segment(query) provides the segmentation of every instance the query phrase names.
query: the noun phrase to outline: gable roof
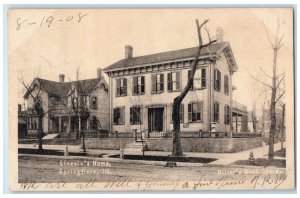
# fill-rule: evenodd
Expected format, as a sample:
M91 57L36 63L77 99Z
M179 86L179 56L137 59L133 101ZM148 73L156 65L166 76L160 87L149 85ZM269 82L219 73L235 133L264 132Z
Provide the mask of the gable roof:
M61 83L61 82L52 81L44 79L39 78L35 78L32 84L36 81L40 84L41 88L50 95L55 96L66 96L71 88L72 84L75 82L79 82L81 85L84 92L83 93L83 94L87 94L93 91L100 81L104 81L103 82L107 87L107 84L104 78L99 79L99 78L88 79L84 80L74 81ZM24 96L24 98L27 98L30 93L27 91Z
M104 69L105 72L112 70L116 70L124 68L128 68L134 66L143 65L147 64L163 62L176 60L188 58L193 58L197 52L198 48L199 47L194 47L190 48L177 50L159 53L142 56L129 58L130 59L123 59L109 66ZM202 55L202 57L219 54L222 50L228 46L229 46L229 42L218 42L220 43L216 43L209 45L209 46L202 49L201 51L200 58Z

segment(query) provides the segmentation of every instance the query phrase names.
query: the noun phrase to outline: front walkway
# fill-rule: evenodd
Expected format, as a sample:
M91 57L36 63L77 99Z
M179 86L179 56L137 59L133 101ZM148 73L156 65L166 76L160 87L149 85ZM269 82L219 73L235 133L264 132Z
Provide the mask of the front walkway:
M188 152L184 152L184 155L188 157L197 157L210 158L214 158L218 159L208 164L215 165L229 165L238 160L247 160L251 151L253 151L254 157L257 158L266 158L268 153L268 145L265 146L256 148L240 152L234 153L204 153ZM68 151L79 152L83 150L77 145L43 145L44 150L45 149L56 150L65 150L66 146L68 146ZM87 149L87 152L91 154L118 154L121 152L118 150L105 150ZM163 156L167 156L171 154L170 152L158 151L145 151L145 155ZM39 147L35 144L19 144L18 147L21 148L36 148ZM281 146L280 142L274 145L274 152L280 150ZM132 153L137 155L142 154L142 152L135 152L137 153ZM285 142L284 144L284 149L285 147Z

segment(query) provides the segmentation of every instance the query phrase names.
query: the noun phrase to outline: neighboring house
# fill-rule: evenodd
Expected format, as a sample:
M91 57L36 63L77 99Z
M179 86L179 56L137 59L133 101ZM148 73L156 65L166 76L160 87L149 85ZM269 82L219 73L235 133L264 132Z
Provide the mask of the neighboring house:
M127 132L132 132L133 130L146 131L150 133L171 132L173 128L172 119L172 107L173 99L178 96L186 84L188 79L197 49L197 47L154 54L137 57L133 57L133 48L130 46L125 46L125 58L105 68L104 71L109 77L111 118L110 119L111 126L110 131ZM206 132L230 132L231 109L234 112L232 108L232 76L238 69L230 46L228 42L218 42L207 47L202 50L195 75L193 87L188 93L183 101L180 109L181 129L182 132L197 132L201 131ZM247 110L243 109L236 109L235 114L236 118L243 112L247 117Z
M91 116L86 120L81 120L81 129L90 132L96 132L99 130L109 130L109 93L108 86L102 74L102 69L97 69L97 78L92 79L67 82L64 81L64 74L59 74L59 82L51 81L39 78L35 78L29 87L36 87L36 89L40 90L40 94L42 98L44 112L48 112L43 119L43 131L45 134L52 133L58 133L62 136L70 136L74 137L75 132L79 126L79 121L76 117L72 108L71 93L72 88L76 83L80 83L83 91L80 96L89 110ZM37 125L38 121L33 105L33 98L28 90L23 97L27 102L27 126L28 134L36 135L38 127ZM35 93L35 90L30 93Z
M27 135L27 131L26 112L23 108L22 110L22 105L20 104L18 104L18 138L25 138Z
M262 112L262 116L259 118L258 123L258 129L263 132L263 137L264 137L268 138L269 136L270 129L271 125L271 121L270 110L268 109L264 109ZM282 109L278 108L275 109L276 117L276 132L275 137L281 137L280 130L282 126ZM284 135L285 137L285 134Z

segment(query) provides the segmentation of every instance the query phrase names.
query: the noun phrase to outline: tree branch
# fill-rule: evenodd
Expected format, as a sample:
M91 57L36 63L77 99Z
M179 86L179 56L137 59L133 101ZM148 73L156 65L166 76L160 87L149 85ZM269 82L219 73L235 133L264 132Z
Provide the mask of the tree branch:
M283 91L281 95L276 99L275 103L277 103L280 99L285 93L285 91Z

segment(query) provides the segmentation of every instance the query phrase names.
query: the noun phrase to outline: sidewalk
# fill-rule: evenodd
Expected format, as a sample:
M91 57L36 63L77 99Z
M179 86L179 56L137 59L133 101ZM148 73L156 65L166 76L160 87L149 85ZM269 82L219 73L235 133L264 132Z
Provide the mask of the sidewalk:
M256 148L236 153L202 153L188 152L184 152L185 157L196 157L209 158L213 158L218 159L208 164L213 165L229 165L238 160L247 160L251 151L253 151L254 157L257 158L266 158L268 153L268 147L267 145L265 146ZM45 149L56 150L64 150L66 146L68 146L68 151L79 152L83 150L78 146L74 145L43 145L44 150ZM104 154L109 155L118 154L121 152L118 150L105 150L87 149L87 152L91 154ZM145 151L145 155L162 156L167 156L171 154L170 152L158 151ZM19 148L36 148L37 150L38 145L26 144L18 144ZM274 145L274 152L281 149L281 147L280 143L278 143ZM133 154L139 155L143 154L142 153L137 152ZM285 149L285 145L284 143L284 147Z

